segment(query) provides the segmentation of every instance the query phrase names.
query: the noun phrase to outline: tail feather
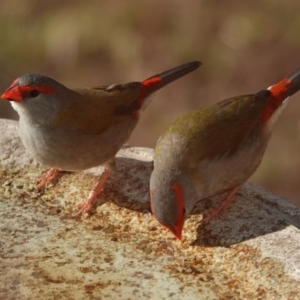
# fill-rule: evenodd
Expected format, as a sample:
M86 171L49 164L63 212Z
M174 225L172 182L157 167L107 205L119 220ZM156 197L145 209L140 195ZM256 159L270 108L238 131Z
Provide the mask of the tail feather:
M300 68L290 76L289 75L288 79L291 80L291 84L288 90L288 96L290 96L297 92L300 88Z
M158 78L160 79L160 83L156 85L156 90L161 88L170 83L191 72L197 69L202 63L198 61L194 61L183 65L178 66L174 68L168 70L156 75L152 76L144 81L143 80L143 85L146 85L154 80Z
M150 102L153 94L158 90L172 82L195 70L203 64L199 61L195 61L188 63L171 69L150 77L142 82L142 89L140 93L139 99L137 99L141 108L142 106L144 110Z
M287 103L286 99L290 96L297 92L300 88L300 68L289 77L282 80L268 89L270 92L270 96L266 105L266 107L262 115L262 118L266 123L271 121L271 125L276 121L280 113L281 113L285 106L283 103Z

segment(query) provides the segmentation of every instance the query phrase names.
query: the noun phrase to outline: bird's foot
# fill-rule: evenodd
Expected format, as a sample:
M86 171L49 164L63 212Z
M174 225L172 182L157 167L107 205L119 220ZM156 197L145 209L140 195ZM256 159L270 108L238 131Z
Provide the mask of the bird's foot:
M86 199L77 205L77 208L80 210L74 215L74 219L75 218L88 212L91 210L97 199L97 197L101 192L107 179L110 175L111 174L111 170L107 169L103 174L100 179L97 185L90 193L87 199Z
M227 206L233 199L233 198L239 187L239 186L231 190L227 197L226 197L216 209L210 209L209 211L209 215L201 220L198 224L199 225L203 225L208 223L211 219L219 217L223 212Z
M57 178L60 172L60 170L52 168L51 169L37 177L37 181L39 182L36 188L35 187L35 192L39 192L43 187L52 182Z
M90 211L92 208L97 199L98 194L93 190L92 190L89 195L88 198L78 204L77 205L78 211L74 216L75 218Z
M202 219L198 224L199 225L203 225L209 223L211 219L213 219L219 217L222 213L225 208L224 207L221 211L219 208L220 208L220 206L216 209L210 209L206 210L208 211L208 216Z

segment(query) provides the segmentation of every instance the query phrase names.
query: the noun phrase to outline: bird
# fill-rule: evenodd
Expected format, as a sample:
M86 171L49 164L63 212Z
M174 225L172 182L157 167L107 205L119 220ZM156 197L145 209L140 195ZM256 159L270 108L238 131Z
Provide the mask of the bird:
M190 112L178 119L165 130L158 140L154 153L153 162L153 169L150 179L150 203L153 214L159 223L171 231L178 240L182 240L182 232L185 220L191 213L196 203L209 197L224 193L225 197L221 204L206 217L201 220L201 225L220 215L231 201L239 188L256 170L261 162L273 129L274 124L287 104L290 96L297 92L300 87L300 68L291 75L268 88L257 93L233 97Z
M150 77L144 81L89 88L70 89L52 78L38 74L25 74L13 81L9 88L0 97L5 100L9 100L19 116L19 133L21 140L29 154L39 163L51 169L38 177L38 184L35 190L37 192L56 179L61 171L77 172L97 166L103 166L105 170L95 188L91 191L86 199L77 205L77 212L73 217L78 217L92 209L97 197L103 189L106 181L115 168L116 163L115 156L124 143L126 143L139 120L140 114L147 106L155 92L168 84L197 69L202 63L198 61L194 61L179 66Z

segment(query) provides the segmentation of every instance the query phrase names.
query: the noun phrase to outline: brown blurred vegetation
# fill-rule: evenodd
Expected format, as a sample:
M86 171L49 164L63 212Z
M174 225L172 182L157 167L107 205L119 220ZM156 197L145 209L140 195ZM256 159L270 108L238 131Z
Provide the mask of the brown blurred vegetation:
M289 74L300 66L300 0L225 1L209 0L204 1L192 0L113 1L1 0L0 5L0 91L4 91L13 80L24 73L41 73L54 78L70 87L94 86L98 84L122 83L142 79L179 64L194 60L201 60L204 64L199 70L160 91L142 116L141 121L130 141L132 145L154 147L157 139L164 129L179 116L191 110L235 95L253 93L274 83ZM300 92L294 96L278 122L262 164L251 180L265 187L274 193L284 196L300 204ZM0 101L0 117L13 118L17 117L8 103Z

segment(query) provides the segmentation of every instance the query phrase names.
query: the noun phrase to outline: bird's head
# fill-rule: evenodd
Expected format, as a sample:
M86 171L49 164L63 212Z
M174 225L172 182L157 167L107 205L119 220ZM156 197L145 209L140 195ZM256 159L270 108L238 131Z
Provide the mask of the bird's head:
M183 196L182 188L180 183L174 183L170 185L163 181L158 180L158 181L153 178L156 174L152 174L150 184L151 209L153 213L156 218L162 225L168 229L175 235L177 239L182 240L182 231L185 218L185 212Z
M13 81L11 85L1 96L1 98L7 100L22 103L29 100L33 99L37 99L43 96L55 94L57 91L57 89L60 84L54 80L48 77L42 75L36 74L26 74Z
M21 117L28 117L40 123L49 122L55 119L59 111L63 110L66 105L66 101L70 98L71 90L70 90L56 81L46 76L35 74L26 74L13 81L11 85L1 96L2 99L10 101L13 107Z

